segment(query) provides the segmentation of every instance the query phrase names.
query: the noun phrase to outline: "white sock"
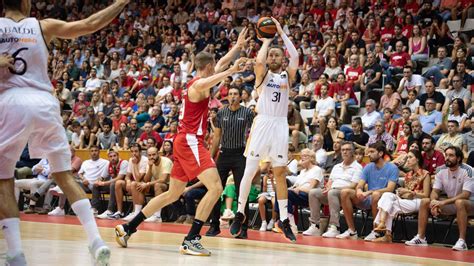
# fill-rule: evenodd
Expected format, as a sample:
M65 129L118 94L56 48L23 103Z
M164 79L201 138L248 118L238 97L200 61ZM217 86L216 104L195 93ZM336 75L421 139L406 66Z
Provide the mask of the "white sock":
M91 205L88 199L82 199L72 203L71 207L75 213L78 217L86 232L88 239L89 243L91 244L97 239L101 238L99 233L95 219L92 210Z
M279 205L280 219L282 221L286 220L288 217L288 212L287 208L288 203L288 199L279 199L277 200Z
M243 213L245 213L245 208L250 191L252 180L259 168L259 161L257 160L251 160L247 159L246 161L246 165L243 177L240 186L240 191L238 199L238 212Z
M154 213L154 216L160 218L161 218L161 209L160 209Z
M0 225L2 228L4 237L6 241L7 249L6 255L12 257L22 252L22 247L21 242L20 231L19 227L20 219L18 218L8 218L0 221Z
M295 221L294 216L293 214L288 214L288 218L291 225L296 225Z
M135 204L134 207L134 213L137 214L142 210L143 205L141 205Z

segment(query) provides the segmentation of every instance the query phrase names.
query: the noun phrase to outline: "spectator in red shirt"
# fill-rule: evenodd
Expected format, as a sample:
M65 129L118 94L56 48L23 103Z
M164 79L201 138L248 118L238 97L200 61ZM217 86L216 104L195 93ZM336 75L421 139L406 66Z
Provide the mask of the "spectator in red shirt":
M79 108L83 106L87 107L91 104L87 101L86 100L86 96L84 92L80 92L78 95L77 99L73 107L73 115L78 116L79 114Z
M345 74L347 78L348 83L350 83L352 87L353 86L360 86L362 74L364 73L363 69L359 64L359 59L357 55L351 55L350 58L349 62L349 66L345 69Z
M436 168L445 164L445 159L443 153L439 151L435 150L435 143L432 137L428 135L429 136L425 136L422 140L422 148L423 152L422 155L425 169L428 170L433 180L433 178L436 172Z
M119 81L120 87L126 89L124 90L130 91L131 87L134 85L135 81L135 79L131 77L126 74L125 70L121 70L120 72Z
M113 132L118 134L120 129L120 124L123 123L127 124L128 122L128 120L126 116L122 114L121 109L119 106L115 106L113 110L112 125L112 130Z
M357 100L351 84L348 82L346 82L346 76L342 73L337 74L337 82L332 83L330 87L329 95L334 98L336 108L341 108L339 120L345 121L346 116L347 112L347 107L350 105L357 105Z
M403 51L403 42L400 41L396 43L395 52L391 54L390 59L390 65L388 69L387 70L387 78L389 83L392 79L392 76L403 72L403 68L405 65L412 66L411 58L409 54L407 52Z
M384 26L380 32L381 38L382 43L384 44L384 48L386 49L389 47L390 43L390 42L394 36L395 35L394 28L392 25L392 20L390 17L386 17L384 22Z
M157 149L160 149L163 143L163 139L161 137L159 133L153 130L152 129L153 126L151 122L147 121L144 126L144 132L141 134L138 142L144 149L147 148L147 139L151 137L152 138L156 141L156 145Z
M128 91L123 94L123 98L121 102L120 101L120 106L123 115L129 116L132 111L133 107L135 104L135 102L131 101L131 95Z

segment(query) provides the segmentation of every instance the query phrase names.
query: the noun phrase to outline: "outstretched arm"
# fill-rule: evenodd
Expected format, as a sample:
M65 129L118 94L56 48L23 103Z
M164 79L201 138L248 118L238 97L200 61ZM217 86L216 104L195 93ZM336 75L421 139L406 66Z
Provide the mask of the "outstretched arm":
M96 13L85 19L72 22L67 22L55 19L45 19L40 22L46 42L48 43L55 37L66 39L73 39L78 37L96 32L109 24L123 9L129 2L129 0L116 0L112 5Z
M245 45L247 43L250 41L250 37L248 38L247 39L248 28L244 28L240 33L236 44L228 53L218 61L215 67L215 73L219 73L225 70L229 65L233 59L237 57L241 50Z
M258 87L262 82L265 74L266 68L266 61L267 57L268 49L273 39L270 39L266 38L264 39L260 39L264 42L263 43L259 50L256 58L256 62L254 67L255 77L255 83ZM260 94L261 92L261 86L256 88L257 89L257 93Z
M285 33L282 28L280 24L276 19L272 17L273 22L275 23L278 31L278 33L282 39L289 54L289 61L288 70L290 82L290 86L292 84L296 77L296 73L298 69L299 59L298 53L295 46L294 45Z

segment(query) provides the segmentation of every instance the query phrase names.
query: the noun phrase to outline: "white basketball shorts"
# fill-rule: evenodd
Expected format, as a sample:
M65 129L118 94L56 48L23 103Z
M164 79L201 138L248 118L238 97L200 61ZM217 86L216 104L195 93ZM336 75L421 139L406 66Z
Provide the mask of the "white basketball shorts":
M39 159L44 158L48 159L52 173L71 170L71 153L60 114L59 102L52 94L34 89L28 88L12 88L0 93L0 179L5 179L12 178L14 174L15 165L27 143L29 148L30 157Z
M286 117L276 117L261 115L257 115L253 122L252 128L249 136L244 154L248 159L259 160L269 158L271 161L273 167L287 166L288 160L288 135L289 129L287 119Z

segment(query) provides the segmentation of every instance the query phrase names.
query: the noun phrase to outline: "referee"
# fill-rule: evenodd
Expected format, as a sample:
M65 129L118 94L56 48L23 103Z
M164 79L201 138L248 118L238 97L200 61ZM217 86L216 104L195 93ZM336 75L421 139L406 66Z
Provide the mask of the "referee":
M243 154L245 149L247 133L252 124L254 116L252 112L249 108L240 105L242 91L234 87L229 89L227 97L229 104L218 112L216 126L212 142L211 153L212 158L215 158L220 146L220 154L216 164L222 183L224 188L230 171L232 171L237 195L238 198L241 180L242 180L246 164L246 160ZM219 220L220 216L221 203L220 199L216 204L211 214L211 224L210 228L205 236L217 236L220 232L220 224ZM246 226L242 231L238 238L247 238ZM248 218L248 203L245 211Z

